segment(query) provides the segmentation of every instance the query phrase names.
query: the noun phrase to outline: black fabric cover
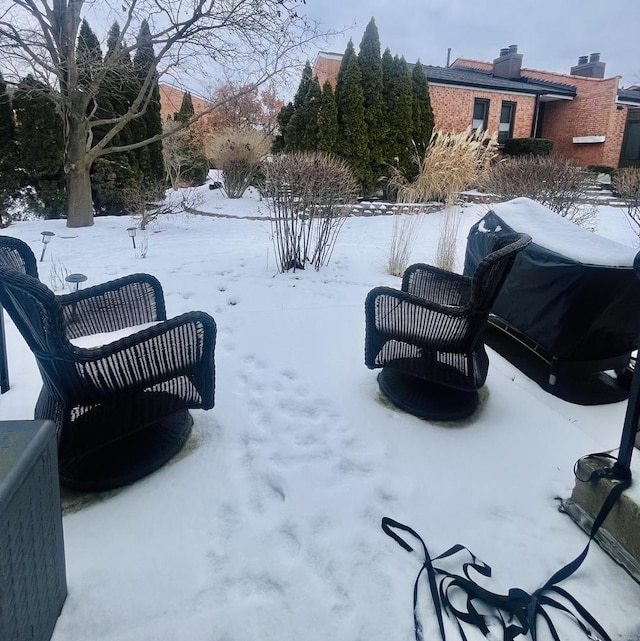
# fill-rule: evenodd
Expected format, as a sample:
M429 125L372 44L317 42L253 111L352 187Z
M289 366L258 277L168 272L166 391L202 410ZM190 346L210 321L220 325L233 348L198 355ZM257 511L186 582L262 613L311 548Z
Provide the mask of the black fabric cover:
M577 361L606 359L629 353L638 346L640 331L640 283L632 267L607 267L576 262L537 244L534 236L533 242L517 256L514 265L493 306L492 312L549 352L557 360ZM519 231L511 228L493 211L489 211L469 232L466 252L464 274L471 274L490 249L496 237Z

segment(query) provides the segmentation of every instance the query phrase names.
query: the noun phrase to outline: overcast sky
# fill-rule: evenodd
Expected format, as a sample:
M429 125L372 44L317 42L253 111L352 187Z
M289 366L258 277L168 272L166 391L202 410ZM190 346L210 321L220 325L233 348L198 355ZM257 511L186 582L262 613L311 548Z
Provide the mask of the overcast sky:
M423 64L446 65L447 49L451 47L451 60L462 57L491 61L499 55L499 49L517 43L519 53L523 54L523 67L567 73L580 56L598 52L606 65L605 76L622 75L621 88L640 83L640 0L493 0L489 2L465 0L369 0L362 2L347 0L306 0L306 14L321 21L326 28L339 29L354 22L356 26L345 34L321 45L320 49L343 53L350 36L357 51L365 28L371 17L375 18L380 36L382 50L388 47L393 54L403 55L409 63L419 58ZM312 63L319 49L308 52Z

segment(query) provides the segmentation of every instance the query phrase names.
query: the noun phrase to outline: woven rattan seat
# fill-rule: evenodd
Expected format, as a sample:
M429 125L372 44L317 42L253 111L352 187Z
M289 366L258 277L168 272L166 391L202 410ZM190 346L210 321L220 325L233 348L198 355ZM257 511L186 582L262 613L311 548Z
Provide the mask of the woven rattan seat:
M214 319L204 312L189 312L167 320L162 289L158 280L149 274L136 274L58 297L35 277L3 264L0 268L0 300L35 356L44 383L34 413L36 419L52 419L57 428L60 476L62 484L76 489L101 490L128 484L158 468L181 449L189 434L192 422L188 409L208 409L214 406L214 354L216 327ZM151 326L102 346L86 348L74 346L71 341L81 336L110 332L154 322Z
M395 405L420 416L441 420L461 418L472 413L477 405L477 390L485 383L489 362L481 336L492 305L518 253L532 241L526 234L515 234L499 239L491 253L482 260L471 277L454 274L426 264L414 264L404 272L401 291L387 287L375 287L367 296L365 306L366 327L365 362L368 368L383 368L379 381L380 387Z

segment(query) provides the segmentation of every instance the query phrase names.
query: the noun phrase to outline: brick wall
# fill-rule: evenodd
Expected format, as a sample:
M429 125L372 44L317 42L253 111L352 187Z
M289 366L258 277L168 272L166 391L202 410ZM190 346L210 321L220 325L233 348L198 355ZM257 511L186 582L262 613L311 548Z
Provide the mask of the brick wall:
M597 79L528 70L524 71L528 77L538 80L571 83L576 87L577 94L573 101L559 101L546 104L542 132L542 136L554 140L554 152L563 157L573 159L581 165L597 164L617 167L619 159L626 118L626 108L617 110L616 100L619 78ZM572 138L584 136L605 136L605 143L574 143Z
M531 130L535 108L535 97L526 95L503 92L476 90L447 85L430 84L429 88L435 123L436 128L446 131L461 132L472 124L473 105L476 98L489 100L489 109L487 130L491 134L498 131L502 101L516 102L513 137L527 137L531 136Z
M313 75L317 77L321 88L328 79L335 91L336 82L341 63L341 59L330 58L318 55L312 71Z

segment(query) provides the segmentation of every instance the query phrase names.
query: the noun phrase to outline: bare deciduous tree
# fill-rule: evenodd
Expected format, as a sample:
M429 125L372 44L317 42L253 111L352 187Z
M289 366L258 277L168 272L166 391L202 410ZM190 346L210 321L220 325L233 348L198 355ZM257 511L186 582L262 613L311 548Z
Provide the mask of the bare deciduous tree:
M202 160L202 153L200 157L195 149L192 138L196 135L181 127L180 123L169 120L163 124L163 132L172 134L163 140L163 157L166 175L173 189L177 190L181 182L183 176L190 171L197 169Z
M69 197L67 225L71 227L90 226L93 222L90 170L95 160L104 155L140 148L168 136L166 132L127 145L113 145L114 138L130 122L140 118L148 106L156 79L168 75L174 79L197 76L203 82L209 73L242 76L242 91L252 91L297 62L300 49L320 35L316 24L298 14L304 0L163 0L128 0L124 2L81 0L0 0L0 65L9 84L29 72L46 86L45 94L55 105L63 120L65 148L64 168L68 179ZM148 22L153 53L145 78L141 78L138 93L129 103L127 112L111 118L99 118L98 95L104 95L108 83L126 81L123 75L137 49L136 36L144 19ZM120 23L119 38L100 61L94 60L90 76L75 53L82 18L92 19L92 14L102 24ZM192 120L201 118L208 112L199 112ZM224 102L238 96L226 96ZM210 112L220 105L213 103Z

